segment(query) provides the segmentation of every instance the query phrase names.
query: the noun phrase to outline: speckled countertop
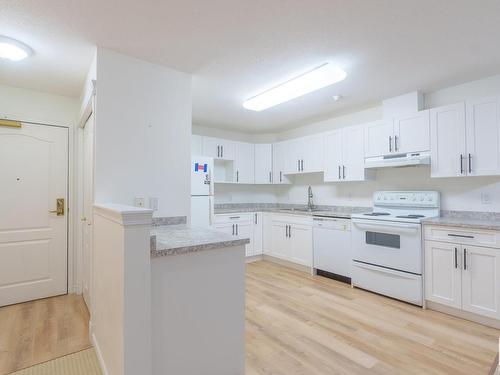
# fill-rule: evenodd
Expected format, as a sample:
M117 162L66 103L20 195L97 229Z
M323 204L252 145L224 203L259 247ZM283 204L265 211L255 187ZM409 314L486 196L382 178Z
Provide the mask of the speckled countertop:
M176 255L215 249L245 245L251 241L247 238L233 236L207 228L191 227L182 223L181 225L165 225L152 227L151 232L151 257L156 257L172 255Z
M221 208L215 208L215 214L227 214L251 212L267 212L298 215L305 216L324 216L329 217L350 218L353 213L367 212L371 212L371 208L361 207L343 207L339 206L333 207L328 207L320 206L316 209L312 211L303 210L305 209L301 207L243 207Z
M426 219L421 222L425 225L437 225L449 227L455 227L469 229L500 230L500 219L480 219L473 217L448 217L439 217Z

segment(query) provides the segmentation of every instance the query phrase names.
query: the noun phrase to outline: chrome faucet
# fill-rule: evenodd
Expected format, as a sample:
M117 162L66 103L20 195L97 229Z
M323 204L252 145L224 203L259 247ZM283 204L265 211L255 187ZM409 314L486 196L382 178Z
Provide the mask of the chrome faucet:
M314 208L313 199L313 195L311 186L309 186L308 189L308 202L307 207L309 211L312 211Z

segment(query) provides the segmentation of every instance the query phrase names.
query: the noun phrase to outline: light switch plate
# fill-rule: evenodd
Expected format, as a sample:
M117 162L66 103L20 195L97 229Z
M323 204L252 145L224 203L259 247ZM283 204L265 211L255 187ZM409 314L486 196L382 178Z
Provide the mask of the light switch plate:
M481 195L481 203L484 204L492 204L492 199L491 194L486 192L482 192Z
M134 206L137 207L145 207L145 198L143 197L137 197L135 198L134 199Z

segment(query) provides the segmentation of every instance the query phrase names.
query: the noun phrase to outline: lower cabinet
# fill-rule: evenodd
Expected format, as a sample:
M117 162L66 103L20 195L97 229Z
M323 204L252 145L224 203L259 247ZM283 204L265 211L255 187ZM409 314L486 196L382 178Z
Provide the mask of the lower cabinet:
M263 252L263 214L261 213L254 213L253 232L253 251L252 255L261 255Z
M253 213L243 213L241 214L235 213L229 215L225 214L219 215L215 215L215 221L214 228L217 230L236 237L245 237L250 239L250 243L246 245L246 256L252 256L254 253L254 230Z
M449 235L458 242L442 242L425 239L425 288L426 300L438 303L465 311L500 320L500 249L473 245L473 238L480 236L484 232L478 233L459 235L453 232ZM465 239L462 243L459 238Z
M280 215L272 216L271 243L271 248L266 252L270 255L295 263L307 266L312 266L312 257L313 253L312 244L312 226L308 221Z

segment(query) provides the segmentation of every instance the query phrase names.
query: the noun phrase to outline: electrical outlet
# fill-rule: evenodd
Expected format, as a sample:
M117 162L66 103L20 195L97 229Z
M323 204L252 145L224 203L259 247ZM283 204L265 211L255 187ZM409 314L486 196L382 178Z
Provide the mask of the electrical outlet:
M145 208L145 198L143 197L138 197L134 198L134 206L143 208L144 206Z
M492 199L491 194L486 192L482 192L481 195L481 203L484 204L492 204Z
M153 211L158 211L159 207L159 199L156 197L150 197L149 200L149 208L155 210Z

